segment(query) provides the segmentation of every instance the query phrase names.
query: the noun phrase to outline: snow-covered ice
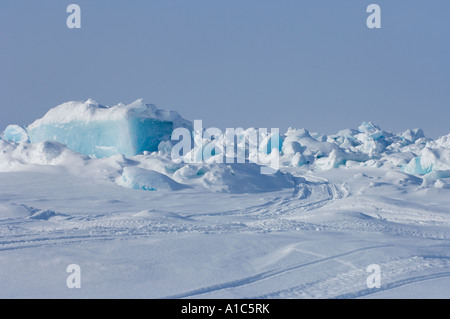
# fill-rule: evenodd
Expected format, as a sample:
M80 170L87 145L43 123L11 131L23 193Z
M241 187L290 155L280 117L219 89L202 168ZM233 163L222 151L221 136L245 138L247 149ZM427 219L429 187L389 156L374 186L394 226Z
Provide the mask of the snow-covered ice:
M26 130L22 127L18 125L8 125L4 131L3 135L4 139L13 142L21 142L23 141L28 142L29 140L28 134Z
M190 128L190 123L180 117L178 113L166 110L160 110L151 104L144 104L141 99L127 105L120 104L110 107L103 106L91 99L84 102L68 102L51 109L44 117L30 124L27 129L30 140L34 143L49 140L54 140L65 144L71 149L87 155L101 157L108 156L120 153L130 157L146 151L156 151L160 142L169 139L173 129L180 126Z
M0 141L0 298L327 298L450 298L450 134L434 140L426 137L421 129L413 129L398 133L387 132L371 122L365 122L355 129L344 129L333 135L310 132L303 128L291 128L278 136L280 168L275 174L263 175L257 163L216 163L210 160L173 162L170 156L174 143L170 139L172 128L181 126L192 130L192 124L173 111L163 111L141 101L107 107L90 100L84 102L68 102L50 110L44 117L25 127L7 126ZM81 289L68 289L66 267L75 263L81 268ZM381 288L369 288L367 266L380 265ZM239 133L236 147L246 149L251 142L244 138L256 129L250 128ZM203 140L202 147L214 141Z

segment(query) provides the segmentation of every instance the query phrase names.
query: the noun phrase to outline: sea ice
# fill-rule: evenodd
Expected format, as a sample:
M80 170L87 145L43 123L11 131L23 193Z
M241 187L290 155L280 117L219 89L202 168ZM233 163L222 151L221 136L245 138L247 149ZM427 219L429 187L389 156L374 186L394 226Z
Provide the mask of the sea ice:
M22 127L18 125L8 125L4 131L3 136L4 139L11 142L18 142L16 143L23 142L28 142L29 140L28 134L26 130Z
M156 109L154 105L146 104L140 99L128 105L120 103L112 107L103 106L90 99L84 102L67 102L56 107L47 112L44 117L35 121L27 127L31 143L49 140L57 141L64 144L69 148L83 154L95 157L104 157L119 154L132 157L145 151L158 151L158 145L163 141L169 140L173 129L180 126L190 128L192 123L182 118L177 112Z

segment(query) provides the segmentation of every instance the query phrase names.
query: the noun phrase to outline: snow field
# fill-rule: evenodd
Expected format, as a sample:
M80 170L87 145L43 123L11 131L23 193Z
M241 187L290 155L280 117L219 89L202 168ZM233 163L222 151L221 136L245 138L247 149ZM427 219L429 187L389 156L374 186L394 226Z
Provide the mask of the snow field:
M329 136L292 128L280 137L280 170L273 175L260 174L260 166L254 163L173 162L169 154L173 143L164 136L154 151L144 150L149 140L134 145L131 154L110 154L106 156L89 156L55 140L33 141L32 130L57 130L75 119L79 123L101 121L108 123L125 118L128 129L143 128L129 119L150 119L190 127L176 112L159 110L141 101L109 108L89 100L85 102L69 102L49 111L46 116L25 128L12 125L5 130L0 143L0 297L5 298L449 298L450 270L450 217L449 136L431 141L418 129L396 134L385 132L370 122L364 123L357 129L348 129ZM81 268L81 289L68 289L66 267L75 263ZM381 288L367 288L366 279L370 274L365 270L374 263L381 268ZM112 135L102 132L110 143L102 145L119 149ZM248 148L244 132L237 147ZM99 140L93 135L89 145L98 146Z

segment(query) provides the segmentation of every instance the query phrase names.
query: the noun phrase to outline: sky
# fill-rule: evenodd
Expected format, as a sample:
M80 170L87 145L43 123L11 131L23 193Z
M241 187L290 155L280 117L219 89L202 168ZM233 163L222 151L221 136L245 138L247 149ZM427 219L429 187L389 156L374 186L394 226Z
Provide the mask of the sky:
M67 101L83 101L91 98L104 105L112 106L120 102L129 103L139 98L160 108L176 110L188 120L201 119L204 127L258 127L286 129L292 127L328 134L347 128L356 128L364 121L371 121L385 130L399 132L409 128L422 128L427 136L435 138L450 132L450 1L438 0L419 1L343 0L130 0L126 1L78 0L1 0L0 5L0 131L10 124L27 125L44 115L50 108ZM81 7L81 29L68 29L66 7L73 2ZM366 7L373 2L381 7L381 29L368 29Z

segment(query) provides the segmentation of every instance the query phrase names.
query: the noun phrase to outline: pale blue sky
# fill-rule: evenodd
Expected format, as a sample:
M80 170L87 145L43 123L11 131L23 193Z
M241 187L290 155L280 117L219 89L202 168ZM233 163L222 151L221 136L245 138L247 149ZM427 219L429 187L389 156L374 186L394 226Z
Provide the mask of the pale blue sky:
M425 1L297 0L185 0L121 1L1 0L0 8L0 131L8 124L25 125L42 116L50 108L66 101L92 98L105 105L113 105L119 102L129 103L138 98L162 108L177 109L187 120L202 119L205 127L278 127L283 131L290 126L330 134L345 128L355 128L363 121L372 121L386 130L398 132L408 128L422 127L428 136L437 137L450 132L450 1L438 0ZM382 11L382 29L371 30L366 27L366 7L371 3L379 4ZM67 29L66 24L66 8L71 2L80 5L82 13L81 29Z

